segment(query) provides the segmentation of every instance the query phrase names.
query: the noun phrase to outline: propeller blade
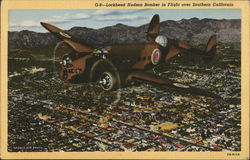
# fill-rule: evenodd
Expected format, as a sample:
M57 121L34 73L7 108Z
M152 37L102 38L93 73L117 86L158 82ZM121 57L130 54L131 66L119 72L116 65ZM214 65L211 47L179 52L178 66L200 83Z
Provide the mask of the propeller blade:
M207 52L211 51L213 47L217 45L217 36L216 35L212 35L208 41L205 49L205 52Z
M217 46L217 37L216 35L212 35L208 41L207 45L205 49L206 54L205 55L203 59L204 63L206 64L212 61L216 54Z
M41 22L41 25L45 28L55 36L60 39L62 40L72 47L75 51L80 52L93 52L95 49L95 47L89 44L88 43L78 39L67 33L61 29L52 25L47 23Z

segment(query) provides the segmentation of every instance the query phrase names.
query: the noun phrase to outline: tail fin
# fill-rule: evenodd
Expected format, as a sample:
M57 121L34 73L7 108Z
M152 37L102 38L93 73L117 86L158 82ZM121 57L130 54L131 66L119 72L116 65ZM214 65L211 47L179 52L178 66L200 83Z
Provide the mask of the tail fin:
M216 52L217 41L217 37L216 35L212 35L209 40L205 49L205 54L203 60L205 64L206 64L212 61L215 56Z
M154 18L152 18L148 28L148 31L146 32L147 34L147 40L150 41L154 41L157 36L158 36L160 29L160 18L158 14L157 14L152 17Z

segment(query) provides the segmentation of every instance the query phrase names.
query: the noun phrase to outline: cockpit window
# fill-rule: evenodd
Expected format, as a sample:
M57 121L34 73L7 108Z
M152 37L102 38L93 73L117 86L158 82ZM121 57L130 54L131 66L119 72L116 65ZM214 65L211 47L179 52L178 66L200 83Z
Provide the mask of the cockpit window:
M155 42L162 46L162 47L166 47L168 42L167 38L164 36L160 35L156 37Z

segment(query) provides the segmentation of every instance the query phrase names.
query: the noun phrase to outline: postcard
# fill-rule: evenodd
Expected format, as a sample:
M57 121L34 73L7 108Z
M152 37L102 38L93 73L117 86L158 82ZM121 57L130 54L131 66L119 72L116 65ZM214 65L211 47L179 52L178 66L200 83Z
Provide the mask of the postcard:
M70 1L62 0L6 0L1 3L1 152L1 159L249 159L249 25L249 1L181 1L167 0L151 1L147 0L137 1L108 0L104 1L94 0L81 1L75 0Z

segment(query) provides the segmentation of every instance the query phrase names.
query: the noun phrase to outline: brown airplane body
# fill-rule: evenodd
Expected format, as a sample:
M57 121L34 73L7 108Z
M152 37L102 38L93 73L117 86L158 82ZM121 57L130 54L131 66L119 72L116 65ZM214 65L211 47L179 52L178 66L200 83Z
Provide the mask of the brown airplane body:
M159 15L154 15L149 25L147 36L148 43L121 44L119 45L105 46L101 48L96 47L82 40L80 40L70 35L64 31L56 27L46 23L41 22L42 25L49 31L57 37L62 40L73 49L73 51L62 56L61 66L61 70L59 74L61 79L66 82L70 82L77 78L81 77L82 81L87 82L99 82L104 90L113 90L124 86L128 80L135 78L155 83L185 90L207 96L214 97L219 97L212 93L203 91L203 90L179 83L166 78L161 77L152 73L147 72L147 70L167 61L171 58L182 52L185 52L199 54L204 56L204 62L207 63L212 60L216 52L217 38L215 35L211 36L204 51L200 50L181 42L171 39L169 39L164 36L159 35L160 27Z

